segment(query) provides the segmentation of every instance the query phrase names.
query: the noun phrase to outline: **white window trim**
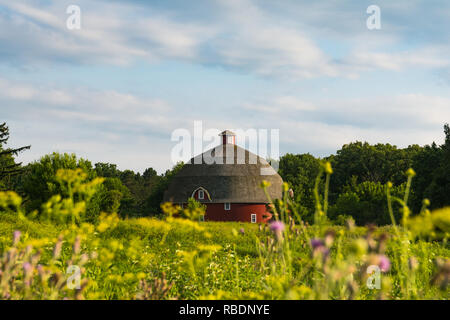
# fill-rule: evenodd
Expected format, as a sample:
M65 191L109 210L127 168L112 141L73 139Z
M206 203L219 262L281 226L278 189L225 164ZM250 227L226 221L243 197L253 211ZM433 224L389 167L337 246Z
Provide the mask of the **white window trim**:
M224 203L224 210L228 211L231 210L231 204L229 203Z
M251 215L251 223L256 223L257 221L257 215L253 213Z
M199 221L204 222L205 220L205 215L200 215L199 217Z
M199 200L203 200L204 198L204 190L198 190L198 198Z

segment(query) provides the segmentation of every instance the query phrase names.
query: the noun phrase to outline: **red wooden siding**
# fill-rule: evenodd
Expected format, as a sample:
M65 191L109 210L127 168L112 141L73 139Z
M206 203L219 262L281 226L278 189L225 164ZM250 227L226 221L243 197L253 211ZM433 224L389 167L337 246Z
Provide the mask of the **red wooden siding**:
M256 223L262 223L267 222L271 218L271 214L267 212L266 208L266 204L247 204L231 203L230 206L231 206L230 210L225 210L224 203L212 203L206 204L207 206L205 221L230 221L251 222L251 214L256 214Z

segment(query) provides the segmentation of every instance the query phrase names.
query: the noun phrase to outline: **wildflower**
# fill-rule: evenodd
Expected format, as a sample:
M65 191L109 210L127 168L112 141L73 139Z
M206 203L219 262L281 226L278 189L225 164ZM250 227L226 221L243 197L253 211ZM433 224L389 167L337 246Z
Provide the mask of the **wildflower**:
M40 264L38 264L36 268L39 276L41 280L41 281L45 281L45 272L44 267Z
M313 250L312 254L314 258L315 257L321 256L323 260L324 263L328 257L330 252L328 248L325 245L324 241L321 239L313 238L315 239L311 239L311 243L310 243Z
M331 247L332 243L333 243L335 235L335 231L331 229L327 231L325 235L325 241L324 241L327 247Z
M98 257L98 253L96 251L92 251L94 252L91 252L90 257L92 259L97 259Z
M80 250L81 242L81 238L78 236L77 236L73 245L73 250L74 254L78 254Z
M323 258L324 263L329 256L330 251L329 249L324 247L321 251Z
M29 287L31 283L31 278L33 271L33 266L28 262L24 262L22 266L23 268L24 278L24 282L27 287Z
M14 230L13 237L13 246L17 245L20 240L21 234L21 232L17 230L15 232Z
M270 224L270 230L275 233L284 231L284 229L285 227L283 222L279 221L275 221Z
M411 168L410 168L406 171L406 175L412 177L414 177L416 175L415 171Z
M293 220L291 216L289 216L289 228L292 233L294 231L295 223L294 218Z
M58 238L58 240L54 247L53 254L54 259L60 258L59 257L61 252L62 246L62 241L63 239L61 235Z
M435 263L437 267L438 268L431 281L432 284L435 285L439 286L441 290L446 290L450 281L450 260L448 259L444 260L444 259L439 258L435 260Z
M261 183L261 187L264 188L266 188L270 186L271 184L271 183L265 180L264 179Z
M324 169L327 174L332 174L333 172L331 164L328 160L327 162L324 163L323 166Z
M350 251L357 256L361 256L365 254L366 253L368 248L368 244L367 241L361 238L353 241L350 246Z
M292 188L291 187L288 191L288 194L291 199L294 199L294 192Z
M379 258L379 262L378 266L379 266L381 271L383 272L387 272L390 268L390 262L389 258L384 255L381 255Z
M244 228L240 228L239 232L243 235L245 234L245 232Z
M324 243L321 239L313 238L315 239L311 239L311 246L313 249L314 250L318 249L322 247L324 247Z
M89 258L88 254L83 254L80 259L79 264L83 265L84 264L89 260Z
M137 279L141 280L145 278L146 278L146 274L143 272L141 272L137 274L136 277Z
M283 232L285 227L283 222L279 221L275 221L270 224L270 230L274 233L277 240L277 241L281 241L282 239L282 232Z
M23 263L23 266L24 272L27 276L28 275L32 269L32 265L28 262L24 262L26 263Z

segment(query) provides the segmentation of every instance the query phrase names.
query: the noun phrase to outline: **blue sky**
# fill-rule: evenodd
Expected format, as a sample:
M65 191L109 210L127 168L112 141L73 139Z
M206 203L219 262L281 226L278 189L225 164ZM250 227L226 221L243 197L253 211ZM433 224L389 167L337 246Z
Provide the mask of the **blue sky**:
M33 148L19 156L26 164L49 152L73 152L94 162L116 163L120 168L141 171L150 166L161 172L171 167L170 153L174 143L169 139L176 128L193 129L194 120L202 120L205 128L230 129L280 129L280 153L311 153L317 156L328 156L346 143L357 140L395 144L402 147L415 143L443 142L443 124L450 121L450 3L446 1L325 1L273 0L113 1L63 1L14 1L0 0L0 120L8 123L12 132L11 146L31 144ZM81 8L81 30L66 29L66 8L73 3ZM381 8L381 30L368 30L366 8L373 3Z

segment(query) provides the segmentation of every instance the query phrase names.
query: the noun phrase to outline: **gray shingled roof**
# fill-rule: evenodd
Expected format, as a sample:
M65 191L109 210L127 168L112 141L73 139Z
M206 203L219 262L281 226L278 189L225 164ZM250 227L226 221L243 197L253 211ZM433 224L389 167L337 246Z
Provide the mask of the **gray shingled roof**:
M268 163L266 160L234 144L225 144L209 150L202 154L193 158L186 164L182 168L173 179L168 189L164 195L164 201L171 201L177 203L181 203L186 202L188 198L192 196L193 191L200 187L202 187L208 191L211 197L211 202L207 198L201 202L210 203L222 203L226 202L235 203L268 203L267 199L260 185L263 180L269 181L272 185L267 189L272 199L281 198L282 190L282 179Z

